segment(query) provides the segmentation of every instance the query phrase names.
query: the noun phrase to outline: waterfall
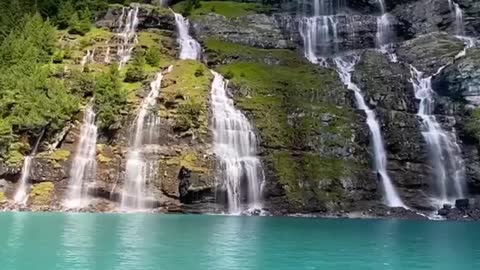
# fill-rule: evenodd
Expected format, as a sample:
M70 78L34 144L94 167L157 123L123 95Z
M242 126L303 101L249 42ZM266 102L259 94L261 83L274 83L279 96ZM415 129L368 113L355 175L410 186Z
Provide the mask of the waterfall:
M303 41L305 57L311 62L313 63L325 65L325 56L329 56L338 52L338 34L337 27L338 23L335 12L343 6L339 3L327 0L312 0L314 3L308 2L308 3L313 4L313 12L312 16L308 16L306 12L299 20L299 31Z
M104 59L104 63L107 64L109 64L111 60L110 59L110 48L109 46L107 47ZM106 44L108 45L108 43Z
M28 197L27 190L28 181L30 176L32 159L37 153L40 142L45 132L45 127L42 131L42 132L38 138L30 155L26 156L24 159L23 168L22 166L21 176L19 181L19 185L16 192L14 196L14 203L22 205L26 205Z
M81 63L82 70L83 70L85 65L88 63L94 62L95 49L91 50L93 51L88 50L84 57L82 59L80 65Z
M463 11L460 7L458 3L457 3L452 0L448 0L450 9L455 18L455 34L459 36L465 36L465 29L464 24Z
M184 18L181 14L175 13L174 14L178 30L178 37L177 41L180 45L180 54L179 58L183 60L188 59L199 60L201 52L201 47L199 43L189 35L190 24L188 20Z
M145 154L148 150L148 146L157 143L158 136L154 136L158 130L158 124L159 122L158 115L151 110L156 105L157 99L159 94L164 73L159 71L154 80L150 84L150 92L142 101L138 114L135 120L133 136L130 143L127 156L125 176L121 200L121 207L124 209L130 209L139 210L147 208L147 184L154 178L156 167L158 161L149 159ZM166 72L170 72L173 66L170 66Z
M411 66L411 72L412 76L411 81L415 91L415 97L420 100L419 109L417 115L422 119L422 134L427 144L429 151L429 157L433 167L432 169L436 184L436 190L434 200L438 202L440 207L444 203L451 202L452 200L465 197L465 169L459 145L457 144L454 131L450 132L445 132L435 118L434 111L434 93L431 83L432 76L426 78L423 73L417 70L415 67ZM442 67L438 72L444 68Z
M376 35L377 45L380 51L388 56L392 62L397 62L398 60L396 55L392 52L393 48L393 41L394 35L391 28L390 18L390 14L386 12L385 4L384 0L378 0L379 5L380 7L381 15L377 17L377 31Z
M218 159L220 171L218 177L227 195L228 211L231 214L238 214L242 212L242 202L246 202L249 209L261 209L261 189L264 179L264 172L260 161L256 155L257 151L256 146L257 142L255 134L248 120L240 110L235 109L233 102L227 95L227 87L228 81L215 71L211 71L214 76L211 93L212 110L213 118L214 151ZM247 185L247 190L241 189Z
M126 8L123 8L119 20L119 26L120 32L118 35L120 38L120 42L118 46L117 54L119 58L119 68L124 67L131 57L132 52L137 42L137 38L136 31L138 24L138 16L139 8L137 4L133 8L129 8L125 16Z
M356 99L357 106L360 110L364 111L367 117L367 124L370 130L374 153L374 164L377 175L381 178L384 190L386 204L390 207L405 207L396 190L387 172L387 159L380 127L379 123L376 118L375 112L369 108L365 101L360 88L352 82L352 73L354 70L355 65L357 61L357 56L351 59L336 57L334 61L337 67L337 71L342 81L347 87L348 89L353 91Z
M95 182L96 164L96 151L97 129L95 122L96 116L91 104L89 105L84 112L83 122L80 131L79 142L77 146L75 155L70 170L70 176L65 206L69 208L77 208L82 207L88 204L87 184Z

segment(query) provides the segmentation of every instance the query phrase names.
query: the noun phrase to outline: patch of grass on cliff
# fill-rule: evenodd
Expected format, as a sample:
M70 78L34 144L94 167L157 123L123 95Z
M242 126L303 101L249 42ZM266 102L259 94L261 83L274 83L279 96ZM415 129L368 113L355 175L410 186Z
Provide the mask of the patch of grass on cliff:
M273 161L280 184L282 185L286 192L289 202L300 209L311 209L319 204L328 209L336 208L342 200L344 191L341 182L341 178L352 176L354 166L351 162L339 159L329 159L317 154L308 153L294 154L290 152L274 152L272 156ZM323 209L312 209L317 211Z
M233 18L253 14L265 11L266 7L258 3L245 3L229 1L201 1L199 7L194 7L190 10L187 10L187 1L183 1L173 6L173 9L177 12L186 13L190 16L199 16L206 15L210 13L214 13L222 15L226 17Z
M298 53L294 51L286 49L261 49L223 41L213 38L208 38L204 45L210 58L226 59L226 58L250 60L257 62L273 62L280 65L304 65L308 62L302 58L304 57L299 57Z
M175 129L180 132L196 130L201 134L206 134L208 131L208 104L212 75L207 67L198 61L188 60L176 62L171 72L166 74L162 82L163 86L160 96L163 106L162 110L167 112L161 112L162 116L171 117L175 120Z
M339 108L329 102L329 95L335 94L339 95L343 89L334 71L326 70L318 70L312 65L273 66L261 63L247 62L236 62L231 64L219 67L219 71L224 74L226 78L230 78L233 85L238 91L236 100L239 107L252 115L256 126L259 130L264 143L273 148L293 147L299 149L305 148L304 143L323 130L338 134L344 138L335 143L341 144L346 140L351 140L351 129L350 124L353 118L352 110ZM321 119L324 114L329 114L333 115L328 125L321 126Z
M53 200L54 184L51 182L44 182L37 184L33 185L31 191L29 195L29 202L31 205L38 206L45 206L49 205L52 201Z

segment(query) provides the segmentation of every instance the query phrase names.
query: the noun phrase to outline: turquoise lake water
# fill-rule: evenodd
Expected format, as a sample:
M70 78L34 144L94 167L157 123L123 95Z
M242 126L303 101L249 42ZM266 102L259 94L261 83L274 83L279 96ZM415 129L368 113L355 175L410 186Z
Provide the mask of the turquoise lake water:
M480 223L376 220L311 219L295 218L207 216L183 215L113 214L0 213L0 270L149 270L238 269L244 270L251 269L274 270L292 269L359 270L395 269L480 270Z

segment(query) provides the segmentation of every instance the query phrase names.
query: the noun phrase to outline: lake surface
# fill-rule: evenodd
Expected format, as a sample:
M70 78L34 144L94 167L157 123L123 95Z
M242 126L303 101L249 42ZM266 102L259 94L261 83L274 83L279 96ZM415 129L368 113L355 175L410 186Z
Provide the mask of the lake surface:
M412 270L416 269L459 270L480 269L480 223L379 220L310 219L296 218L207 216L183 215L123 214L0 213L0 269L5 270L153 270L244 269L274 270L293 269L357 270L396 269Z

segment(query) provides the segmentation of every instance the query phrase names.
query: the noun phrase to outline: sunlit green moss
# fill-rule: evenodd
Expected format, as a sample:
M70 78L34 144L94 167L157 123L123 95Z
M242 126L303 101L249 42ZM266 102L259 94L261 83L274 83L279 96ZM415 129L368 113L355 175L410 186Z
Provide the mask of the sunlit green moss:
M44 182L37 184L33 185L31 191L29 195L29 202L31 205L38 206L48 206L53 200L53 196L55 185L51 182Z

